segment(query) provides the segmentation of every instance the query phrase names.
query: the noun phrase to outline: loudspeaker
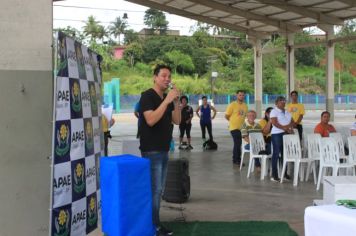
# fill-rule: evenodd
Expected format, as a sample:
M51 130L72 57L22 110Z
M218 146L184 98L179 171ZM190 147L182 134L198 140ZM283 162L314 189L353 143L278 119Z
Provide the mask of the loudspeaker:
M189 163L187 159L183 158L177 158L175 159L169 159L168 162L166 182L163 197L162 197L165 201L175 203L181 203L185 202L189 199L190 193L190 184L189 167Z

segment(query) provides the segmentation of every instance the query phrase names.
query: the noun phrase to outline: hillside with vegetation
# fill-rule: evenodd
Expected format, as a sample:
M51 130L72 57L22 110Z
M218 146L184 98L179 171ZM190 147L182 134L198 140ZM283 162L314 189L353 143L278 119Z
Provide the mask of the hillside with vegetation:
M254 72L253 49L246 40L246 35L205 24L199 23L192 30L192 36L171 36L166 34L168 26L164 13L152 9L146 10L145 22L151 33L143 37L132 30L128 29L126 20L119 17L107 28L101 25L93 16L89 17L82 31L69 27L61 30L85 44L103 56L102 68L104 81L108 81L114 78L120 78L121 86L121 94L138 94L152 85L152 69L156 64L163 63L170 65L173 70L173 80L182 91L187 94L209 94L211 90L211 72L218 71L218 76L213 85L213 93L218 94L232 94L238 89L243 89L250 93L254 93ZM325 47L321 46L295 49L295 67L296 89L305 94L325 94ZM342 94L356 93L356 40L346 43L337 43L335 49L335 92ZM263 55L263 92L267 94L284 94L286 86L286 60L285 51ZM356 21L348 21L345 25L337 29L337 37L356 35ZM266 40L262 43L264 48L284 47L286 40L283 36L273 35L270 40ZM295 35L295 43L312 42L316 40L309 32L302 32ZM120 60L113 59L114 46L125 46L124 57Z

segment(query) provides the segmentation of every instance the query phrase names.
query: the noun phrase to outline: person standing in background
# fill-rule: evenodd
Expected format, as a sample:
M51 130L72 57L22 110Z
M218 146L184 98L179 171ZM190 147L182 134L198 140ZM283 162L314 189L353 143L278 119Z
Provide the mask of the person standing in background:
M300 103L298 103L298 93L297 91L293 91L290 93L291 99L291 104L290 102L287 106L287 111L292 114L292 118L294 122L294 127L298 130L300 141L302 140L303 135L303 131L302 120L305 113L304 105Z
M271 132L273 149L272 156L272 176L271 181L275 182L279 182L280 180L278 173L277 165L279 157L283 158L283 136L286 134L292 134L293 132L294 123L291 115L286 109L285 111L286 99L282 96L278 96L275 102L275 108L271 111L270 116L271 122L273 126ZM290 178L289 176L286 171L285 177L288 181Z
M134 114L137 119L138 119L137 126L137 133L136 138L139 139L140 135L140 125L141 121L140 118L141 120L140 113L140 104L138 101L135 105L134 110Z
M108 156L108 147L109 139L113 138L112 137L109 129L114 125L115 121L112 117L110 121L105 117L107 116L103 115L102 116L102 127L104 135L104 155L107 156Z
M212 142L213 141L212 128L212 119L214 119L216 115L217 112L215 108L209 104L208 104L206 95L202 97L202 105L197 108L196 113L197 115L200 119L200 123L202 134L202 138L204 143L206 140L206 129L208 130L209 138ZM214 112L213 116L211 116L211 110Z
M233 146L233 156L232 158L233 164L240 166L241 162L241 148L242 142L241 129L246 117L248 109L247 105L244 102L245 92L242 90L238 90L236 93L237 100L229 104L227 108L225 113L225 117L229 122L229 128L231 135L232 136L234 145Z
M152 215L153 223L156 227L156 235L159 236L173 235L172 231L162 226L159 218L160 205L163 189L165 185L167 170L168 154L172 138L173 124L179 125L181 120L181 114L179 100L180 94L176 86L171 84L171 67L164 65L157 65L154 70L153 76L154 82L153 87L143 92L140 99L140 106L142 117L140 128L140 148L142 157L150 160L151 174L152 202ZM165 93L169 87L172 87L167 94Z
M180 137L179 142L180 140L180 144L179 148L182 149L182 144L185 131L187 136L188 149L193 149L193 147L191 145L191 138L190 133L192 125L191 120L192 122L193 115L193 111L192 107L188 105L188 97L186 96L181 96L180 100L181 104L181 122L179 126L180 132Z

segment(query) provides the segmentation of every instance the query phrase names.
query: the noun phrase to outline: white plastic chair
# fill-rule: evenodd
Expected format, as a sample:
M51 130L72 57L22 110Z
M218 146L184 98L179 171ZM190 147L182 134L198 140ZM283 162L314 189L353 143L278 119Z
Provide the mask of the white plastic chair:
M344 143L341 133L335 132L329 134L331 138L333 138L336 142L339 149L339 154L341 159L347 159L347 156L345 154Z
M250 144L250 157L248 169L247 178L249 178L250 174L253 170L254 166L254 160L258 158L260 159L261 165L261 179L262 181L267 174L267 159L272 157L271 153L270 155L264 154L259 154L261 150L266 150L266 148L264 140L262 133L251 133L249 134Z
M352 169L353 175L355 175L356 159L356 136L352 136L348 137L348 142L349 152L348 163L353 164L353 168Z
M306 176L306 181L308 181L310 172L311 170L313 171L314 183L315 184L317 183L316 168L316 162L320 160L320 143L321 135L318 133L314 133L312 134L308 134L307 137L307 158L310 160L307 167Z
M337 143L334 138L330 137L326 137L328 138L321 138L320 141L320 168L318 176L317 190L319 190L321 181L321 179L323 176L324 168L329 167L331 167L332 171L332 176L337 176L338 174L339 169L345 169L353 167L353 164L347 163L340 163L340 160L339 147Z
M246 153L249 155L250 155L250 150L246 149L245 150L245 145L248 144L242 137L241 155L241 157L240 170L240 172L243 166L243 160Z
M293 185L297 187L300 167L301 163L308 163L310 159L304 158L302 160L302 152L300 144L299 136L297 135L284 135L283 138L283 164L281 176L281 183L283 183L284 176L288 162L294 162L294 172Z

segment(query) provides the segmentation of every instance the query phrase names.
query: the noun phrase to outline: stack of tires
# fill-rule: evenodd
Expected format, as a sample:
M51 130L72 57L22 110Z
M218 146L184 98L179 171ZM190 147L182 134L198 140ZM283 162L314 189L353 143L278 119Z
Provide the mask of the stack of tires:
M165 201L175 203L182 203L186 202L189 198L190 194L190 184L189 167L189 163L187 159L183 158L176 158L172 159L169 159L167 172L166 183L163 198Z

